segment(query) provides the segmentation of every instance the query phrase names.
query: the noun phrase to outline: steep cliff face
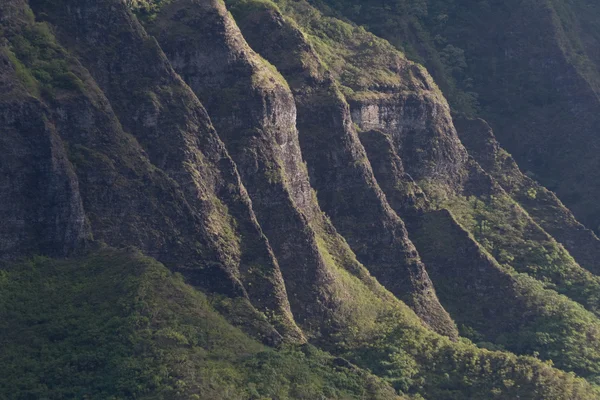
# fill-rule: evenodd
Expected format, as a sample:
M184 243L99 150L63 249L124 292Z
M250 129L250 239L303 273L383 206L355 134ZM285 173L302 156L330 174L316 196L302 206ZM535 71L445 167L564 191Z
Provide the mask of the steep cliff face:
M417 65L409 64L409 71L411 90L404 93L378 93L379 99L361 99L359 95L354 98L350 97L352 119L364 132L373 129L382 131L388 134L392 140L400 157L406 167L406 172L417 181L426 180L432 183L447 185L456 190L463 183L467 154L457 137L450 115L449 107L438 91L430 77Z
M557 335L556 331L545 324L552 304L558 301L578 316L590 337L595 337L597 301L594 293L598 284L597 278L580 267L504 190L473 158L469 159L453 125L448 105L430 79L407 61L393 48L357 28L321 15L304 2L287 3L277 2L282 11L302 25L317 54L327 60L331 76L354 105L359 128L380 130L386 137L383 151L366 157L375 160L386 198L394 199L395 209L408 223L408 237L414 237L426 267L430 261L435 285L443 286L445 305L456 313L453 317L462 323L470 319L474 325L475 339L479 333L487 340L517 352L540 351L542 358L552 358L564 368L573 368L588 377L598 373L593 365L599 343L595 338L589 341L582 336L577 339L578 344L567 351L571 356L559 358L537 338L526 333L538 326L545 326L546 334ZM261 14L246 11L242 29L249 36L260 36L266 44L276 35L253 32L250 26L260 20L262 29L269 24L263 18L278 14L272 6L272 11ZM420 204L422 215L410 203L419 189L401 172L403 168L413 168L419 175L418 182L431 201L431 207ZM497 298L488 291L495 281L505 282L509 300L501 295ZM590 364L577 362L573 353L578 346L589 347ZM479 300L466 302L453 295L459 287ZM571 317L554 315L556 324L566 328L575 322ZM526 309L532 314L528 322L515 322L515 318ZM278 59L267 55L272 49L248 40L269 59ZM415 145L408 154L409 162L399 156L412 141ZM449 208L456 218L447 214L430 212L436 208ZM295 65L310 65L305 57ZM311 116L326 108L320 103L319 111L312 109ZM567 295L571 300L561 300L557 293ZM336 35L336 42L327 41L328 35ZM288 59L282 66L294 70ZM388 165L383 165L386 161L380 157L382 153L388 156ZM318 150L325 148L326 144L319 141ZM340 197L332 201L339 209ZM583 304L588 311L580 310L577 303ZM393 149L384 149L387 144L393 144ZM361 135L368 140L369 131ZM310 172L312 160L307 156ZM452 278L453 271L462 271ZM444 238L448 240L447 245L442 245ZM403 100L412 96L412 102Z
M320 321L331 318L340 301L333 296L331 285L334 277L327 268L319 250L315 233L310 225L311 220L321 218L321 213L314 199L300 151L296 126L296 109L291 92L278 72L249 48L233 20L221 2L176 1L161 9L156 19L148 24L150 31L154 33L177 70L206 106L219 133L236 163L249 194L261 226L274 250L285 278L293 311L308 331L319 330Z
M439 210L403 171L402 163L389 136L376 130L360 134L370 160L376 163L374 169L377 179L390 202L406 222L410 236L418 250L436 287L439 299L459 326L461 334L485 346L501 346L515 352L538 351L543 358L550 357L553 345L527 333L544 330L550 315L545 308L554 304L559 303L586 322L578 327L588 332L580 337L577 346L598 347L595 331L598 320L589 312L582 312L575 302L563 299L551 290L543 290L542 285L524 274L514 274L513 265L517 270L528 273L544 282L553 284L545 286L567 295L593 312L597 313L597 303L593 295L597 290L598 279L567 258L556 264L553 269L546 266L534 271L534 259L513 259L509 261L498 255L510 251L511 247L495 239L494 246L482 239L481 230L466 223L464 218L457 219L446 209ZM544 241L545 234L529 220L525 219L518 223L527 223L529 246L536 246L537 242ZM489 178L477 181L477 186L485 188L487 184L492 196L501 198L507 195ZM568 329L576 322L570 317L560 317L552 322ZM502 218L509 220L524 216L514 205ZM553 361L564 368L578 363L566 358L553 356ZM596 373L594 368L589 366L577 371L585 376ZM450 206L459 217L464 217L460 210ZM475 168L470 174L486 175ZM489 229L496 229L497 222L491 221ZM527 319L520 318L525 309L529 315ZM475 237L482 241L484 247L476 241ZM553 242L546 242L545 246L551 247ZM496 259L509 264L500 265ZM471 229L473 237L465 228ZM525 268L526 261L532 264Z
M160 14L147 25L151 33L155 35L164 48L175 69L197 94L207 108L218 131L232 153L242 161L240 153L245 150L250 153L265 149L247 149L243 146L262 140L272 153L260 154L257 158L276 160L278 164L271 166L272 180L278 180L281 167L286 178L283 183L298 208L309 217L313 214L312 195L299 147L296 126L296 109L292 95L285 80L273 67L250 48L222 3L212 2L176 1L162 8ZM251 131L258 128L264 133L264 137Z
M491 124L501 144L512 154L524 170L534 174L543 185L556 192L558 196L587 227L596 230L598 223L597 198L597 127L599 78L598 67L598 29L595 22L600 14L600 9L595 3L583 0L566 3L552 0L536 1L488 1L459 3L450 1L404 1L385 4L374 1L338 0L314 0L315 4L326 8L330 6L338 12L367 27L425 65L457 111L484 118Z
M431 100L418 103L411 108L397 98L386 104L369 104L369 100L356 101L355 121L363 129L375 129L381 132L364 132L361 137L367 142L368 156L380 165L376 177L400 216L407 217L414 215L414 199L407 198L408 185L412 185L410 177L404 176L404 165L411 166L419 172L418 179L427 194L434 199L433 206L448 207L456 213L459 219L497 260L542 281L551 282L559 293L565 294L595 312L597 308L597 299L593 294L598 286L597 278L577 265L566 251L559 245L518 205L511 202L503 188L472 159L466 160L467 152L459 140L447 107L442 98L437 112L426 106ZM464 246L475 248L480 246L465 236L461 241L455 232L460 229L455 221L437 214L443 220L438 224L415 223L420 217L406 219L409 229L409 235L425 247L416 246L428 265L428 258L435 265L439 265L439 257L447 258L445 264L456 270L471 263L472 254L463 258L460 262L454 262L456 250L451 247L431 249L427 242L440 241L442 237L453 238L465 244L455 244L459 248ZM407 130L418 137L427 137L433 143L446 143L446 151L441 151L434 145L425 145L420 148L411 148L408 154L417 154L420 159L410 158L406 160L399 153L407 151L402 141ZM494 172L501 180L510 181L506 174L511 173L517 177L523 176L499 165ZM561 221L561 209L546 209L546 218L556 221ZM489 297L487 290L478 291L482 299L476 304L483 305ZM476 155L483 160L494 155L485 149ZM434 284L444 286L450 281L440 276ZM458 169L453 174L443 170L446 164ZM487 208L490 212L486 215L477 211L477 207ZM497 268L488 262L480 262L493 270ZM518 302L512 305L516 309L522 309L522 304ZM432 207L421 206L421 210L431 211ZM465 275L465 285L469 285L470 278ZM434 220L436 216L427 216L427 220ZM474 218L478 221L469 222L467 218ZM505 321L513 320L513 316L508 316ZM445 300L452 302L452 295ZM439 169L427 169L439 165ZM472 199L464 202L463 197ZM486 285L492 285L493 279Z
M582 225L560 201L555 194L542 186L528 176L523 174L514 160L506 151L501 148L494 135L490 126L484 120L461 118L455 121L462 142L467 148L469 152L487 172L493 176L498 182L531 216L539 225L562 244L582 267L596 274L598 270L600 253L600 241L593 232Z
M83 246L89 235L78 187L78 181L71 164L68 160L65 149L53 126L45 117L47 111L40 102L26 94L20 98L15 92L23 88L18 87L10 89L2 85L3 93L11 97L4 100L2 106L2 121L3 127L2 148L11 150L2 156L2 174L10 179L3 183L0 198L0 211L7 216L0 229L0 257L4 259L19 257L25 251L29 253L42 253L58 256L70 255L74 250ZM17 82L12 65L4 53L1 62L6 69L0 72L4 76ZM32 159L38 160L34 166L27 162Z
M242 15L244 8L241 4L239 14L242 30L252 46L277 67L290 83L298 110L298 126L302 150L307 162L311 182L315 188L320 205L330 218L336 228L346 239L362 264L389 290L412 307L428 323L440 332L454 336L454 326L436 298L434 289L401 220L390 207L376 181L351 119L349 107L335 82L326 76L331 73L324 69L318 56L307 42L302 33L284 20L276 10L268 9L259 14ZM286 49L275 43L287 43ZM286 51L291 48L293 57Z
M465 72L473 77L474 89L481 94L482 116L489 120L502 143L516 158L525 170L534 172L540 181L551 189L569 206L580 220L595 230L598 224L598 211L595 199L598 188L597 181L597 116L600 105L597 95L597 72L589 72L585 52L578 48L574 25L578 22L568 20L574 17L573 9L569 10L559 3L550 1L536 2L527 1L520 3L502 3L501 11L477 10L478 17L464 26L464 10L458 9L449 13L456 15L448 22L447 35L452 38L449 42L464 49L468 67ZM465 41L465 37L474 30L486 33L474 41ZM491 41L498 44L492 52L484 50ZM475 52L481 54L475 59ZM471 73L477 67L477 73Z
M430 210L431 206L430 201L422 190L405 170L403 161L398 154L397 149L390 136L378 130L360 131L360 139L365 148L376 178L380 186L385 193L389 203L398 214L405 220L409 217L422 214L424 212Z
M43 253L56 256L64 256L83 246L90 238L90 230L86 221L79 190L79 184L72 165L67 156L67 150L60 138L55 127L48 117L50 110L35 97L35 87L27 87L32 81L4 39L0 44L0 71L1 109L0 116L3 129L1 144L3 152L0 164L1 173L4 178L0 184L0 212L4 217L0 229L0 259L6 260L19 257L26 253ZM12 4L3 4L0 9L3 17L0 24L6 35L17 32L31 21L32 17Z
M45 23L36 23L11 37L11 47L25 64L24 68L44 78L45 65L60 64L71 83L62 87L41 84L41 97L51 110L48 117L58 129L63 140L68 143L81 185L82 198L95 238L118 246L135 245L185 273L194 284L234 296L251 297L259 309L271 311L282 334L302 338L293 322L278 266L254 217L247 197L232 163L211 126L204 110L193 94L174 73L156 43L147 36L121 3L79 4L76 11L63 4L45 8L45 4L35 4L37 12L48 11L44 16L61 26L61 33L70 47L79 51L91 75L57 43ZM77 21L88 12L101 21L108 34L99 36L84 25L95 20L87 18L80 25ZM141 73L131 63L142 59L154 65ZM112 46L120 46L131 56L126 61L116 57ZM121 86L111 76L113 70L120 70ZM252 264L261 267L261 275L250 272ZM128 40L115 39L119 29ZM86 53L88 44L98 50ZM269 341L280 335L273 331ZM172 227L175 233L167 231L164 227ZM48 54L47 48L56 50ZM134 134L125 133L122 127ZM150 192L152 196L141 195Z
M600 399L595 383L600 379L600 278L594 274L598 239L550 192L523 174L483 121L457 118L427 70L366 29L336 18L335 8L352 1L258 0L6 0L0 6L0 220L0 339L6 346L0 357L0 397L198 399L307 398ZM442 70L432 70L455 108L470 97ZM419 4L408 1L387 5L392 21L403 6L423 21ZM573 41L559 48L572 62ZM367 19L380 9L362 1ZM418 52L435 49L425 36ZM593 89L593 70L580 76ZM594 36L581 45L591 54ZM519 20L538 7L537 2L518 16Z

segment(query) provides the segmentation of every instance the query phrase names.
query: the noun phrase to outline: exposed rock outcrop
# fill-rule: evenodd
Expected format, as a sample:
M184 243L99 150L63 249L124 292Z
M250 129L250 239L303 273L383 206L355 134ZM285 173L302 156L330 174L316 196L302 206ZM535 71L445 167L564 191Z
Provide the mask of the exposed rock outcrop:
M372 99L350 99L352 120L364 131L375 129L386 132L392 140L408 174L416 181L425 180L433 184L446 186L457 191L465 179L465 168L468 156L459 140L453 125L449 107L431 79L421 67L411 64L409 76L413 79L408 83L413 87L411 92L380 94L380 98Z
M1 372L10 382L0 385L0 396L50 397L263 398L279 397L328 398L405 398L591 399L600 397L594 383L600 380L600 278L578 265L565 247L592 271L598 239L578 222L556 197L522 174L482 120L453 120L449 105L427 71L364 27L337 19L325 0L4 0L0 7L0 312ZM393 12L405 2L383 5Z
M273 248L285 278L293 311L308 331L318 330L327 313L335 312L336 302L329 287L333 278L319 252L315 233L309 223L314 218L321 218L321 213L314 199L300 151L296 126L296 109L293 97L283 78L265 61L249 47L222 3L218 1L180 0L163 7L155 21L148 24L150 31L155 34L177 71L190 86L206 107L218 132L236 163L249 194L259 221ZM186 35L179 34L182 29L186 29Z
M412 307L423 320L440 332L453 336L455 327L437 300L434 289L416 250L410 241L403 223L388 204L374 177L364 149L359 140L351 119L349 107L339 89L323 67L318 57L299 30L287 22L276 10L266 9L261 12L240 16L240 26L251 46L277 67L290 84L298 111L298 126L302 151L307 162L309 174L322 209L327 213L336 229L343 235L361 263L389 290Z
M84 246L91 238L79 190L79 183L73 167L67 156L67 150L49 116L50 112L45 105L29 93L17 75L17 66L10 61L15 56L3 45L0 50L0 123L2 127L0 146L3 150L0 159L0 175L3 179L0 183L0 213L3 217L0 226L0 259L5 260L21 257L25 254L45 254L55 256L65 256Z
M155 40L149 37L121 1L89 2L51 4L35 3L36 10L59 27L59 39L79 57L89 74L76 63L73 69L87 89L56 100L53 117L61 127L62 135L72 143L75 150L73 157L78 166L84 202L96 238L116 246L133 245L156 257L175 270L183 272L192 283L208 290L247 298L261 311L265 312L281 334L293 340L302 340L302 335L293 321L279 267L251 209L251 205L233 163L213 128L204 109L193 93L174 72ZM264 340L277 341L277 332ZM129 54L126 59L115 54ZM154 196L141 195L150 191Z

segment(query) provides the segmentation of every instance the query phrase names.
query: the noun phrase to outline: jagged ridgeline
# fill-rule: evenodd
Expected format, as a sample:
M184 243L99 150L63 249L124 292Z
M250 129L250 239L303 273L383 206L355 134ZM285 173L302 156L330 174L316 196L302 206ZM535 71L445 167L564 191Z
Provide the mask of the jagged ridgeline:
M389 42L343 18L377 18L380 8L348 1L260 0L4 0L0 5L0 344L0 397L8 399L266 399L600 399L600 268L596 261L600 242L552 193L523 172L496 140L489 124L475 117L477 105L448 76L434 71L442 91L424 67L404 57L400 36L411 29L383 30L375 23L373 30ZM466 117L453 117L443 92ZM400 20L401 6L396 3L389 14ZM573 208L585 223L586 209ZM406 43L421 43L409 35Z

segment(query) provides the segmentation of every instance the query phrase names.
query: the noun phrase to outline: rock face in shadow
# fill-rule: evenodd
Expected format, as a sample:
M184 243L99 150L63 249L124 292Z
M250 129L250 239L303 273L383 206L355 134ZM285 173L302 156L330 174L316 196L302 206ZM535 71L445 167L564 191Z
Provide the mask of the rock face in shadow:
M497 2L491 1L473 3L442 1L416 4L405 2L388 5L376 2L365 3L357 0L332 1L324 0L318 6L330 6L338 13L369 29L426 66L457 112L483 118L492 126L499 141L514 157L522 169L556 194L581 222L590 229L597 230L599 218L598 205L598 126L600 82L597 21L600 14L600 7L591 1L578 0L567 3L550 0Z
M320 205L329 217L337 230L346 240L362 264L389 290L412 307L422 319L435 329L450 336L454 335L454 325L437 300L434 289L415 248L408 238L403 222L390 207L376 181L351 119L350 109L335 83L329 78L318 57L306 41L301 32L289 24L275 10L267 10L259 14L248 15L238 21L244 35L254 49L276 66L289 83L296 102L300 145L307 163L309 175Z
M68 158L66 149L49 117L50 112L39 100L29 94L17 77L17 72L11 61L6 47L0 47L0 123L2 127L0 146L3 150L0 160L0 174L3 178L0 184L0 215L4 216L0 228L0 260L9 260L28 254L45 254L55 256L66 256L83 247L90 238L90 231L87 223L79 190L79 181Z
M539 342L527 332L535 332L548 320L547 308L556 302L576 313L580 306L573 301L569 301L548 290L543 290L539 282L524 274L518 274L511 268L500 264L496 259L506 261L498 254L501 248L488 252L474 237L478 232L468 232L447 208L438 209L404 171L402 163L389 136L379 131L361 132L361 139L374 166L375 174L390 203L404 219L411 239L417 248L426 266L442 304L459 326L461 334L481 343L490 342L519 353L526 348L536 348L544 357L548 357L547 343ZM596 278L573 262L561 272L563 279L549 271L539 280L555 282L562 292L588 309L583 318L597 321L595 298L579 294L596 291ZM464 190L470 193L471 198L477 198L468 186L489 187L487 194L482 189L477 196L484 199L488 196L502 198L508 195L474 163L468 174L479 178L477 182L470 178ZM520 222L527 225L529 246L536 240L552 243L542 229L529 219L524 211L514 204L505 217L509 219L511 214L519 215ZM567 315L553 321L567 328L573 323ZM578 345L590 345L595 348L599 344L585 339ZM571 362L554 357L554 361L565 367ZM587 329L588 338L594 337L593 323ZM523 268L516 257L511 262L518 268ZM588 374L594 369L589 369L578 373ZM528 318L521 318L525 311Z
M436 286L441 301L458 324L491 334L496 334L499 329L510 331L515 328L505 325L501 328L491 326L488 321L494 320L511 321L516 320L515 310L525 307L513 278L496 263L480 246L446 209L436 210L425 194L404 170L403 163L390 136L380 131L366 131L360 135L370 160L373 160L375 174L390 203L406 223L411 237L418 249ZM489 294L493 287L506 300L500 303Z
M97 2L51 4L33 1L35 11L57 26L59 41L82 61L70 57L67 67L78 82L77 87L56 92L52 98L43 99L52 106L51 119L58 128L62 139L68 144L79 180L81 196L95 238L116 246L132 245L157 258L174 270L182 272L191 283L207 290L249 300L258 310L269 313L268 318L277 329L260 333L267 342L278 342L282 336L294 341L303 341L303 336L293 321L279 267L270 247L257 222L248 197L233 163L216 133L204 109L194 94L173 70L155 40L149 37L122 2ZM47 35L58 53L65 52L52 36ZM248 313L257 313L250 305Z
M580 19L599 15L597 7L579 2L569 5L571 9L566 10L564 5L549 1L542 2L504 3L496 10L474 9L479 16L464 25L464 9L457 12L457 17L448 24L447 31L453 38L452 43L465 48L467 57L474 60L473 53L481 55L469 66L468 74L477 67L472 88L481 94L479 98L484 110L481 114L493 127L502 144L516 159L525 171L533 171L540 182L557 193L558 197L571 209L577 218L590 228L597 229L600 214L598 208L598 137L597 132L600 103L598 99L598 65L593 58L587 59L593 46L587 49L578 31ZM470 40L472 32L482 32L475 41ZM469 47L458 43L466 40L470 42ZM488 43L495 43L493 50Z
M412 69L414 92L394 94L381 94L379 99L350 99L352 119L364 132L373 129L388 133L410 176L417 181L427 180L456 189L461 185L464 179L464 171L468 157L456 134L450 114L449 106L436 90L432 90L433 82L420 67L413 64Z
M335 307L330 287L333 272L328 271L317 244L317 237L310 223L313 219L317 225L323 217L314 199L300 150L296 125L296 109L293 97L284 79L265 61L250 49L223 4L217 1L176 1L163 9L155 20L148 25L150 32L154 33L178 72L194 91L206 107L219 134L236 164L249 195L261 226L274 250L285 279L293 312L308 330L314 329Z
M55 394L56 385L36 383L59 362L62 371L100 384L99 390L170 398L257 397L348 397L358 389L363 397L486 398L586 399L599 397L593 384L600 376L600 277L593 275L597 237L581 226L557 198L522 174L483 121L453 120L448 103L426 70L412 62L388 42L319 8L325 3L300 0L88 0L5 0L0 6L0 282L0 314L20 316L16 323L7 318L9 371L22 348L30 353L13 370L28 369L34 359L45 358L11 386ZM115 350L116 362L97 351L80 359L76 349L96 348L94 340L79 340L91 320L116 334L95 336ZM48 314L54 303L37 304L44 298L59 303L63 292L83 306ZM252 343L252 351L228 337L243 339L247 334L274 348ZM334 368L338 378L313 377L326 366ZM34 347L18 331L30 325ZM229 321L212 326L218 313ZM106 377L132 373L126 381ZM153 366L132 359L159 361Z

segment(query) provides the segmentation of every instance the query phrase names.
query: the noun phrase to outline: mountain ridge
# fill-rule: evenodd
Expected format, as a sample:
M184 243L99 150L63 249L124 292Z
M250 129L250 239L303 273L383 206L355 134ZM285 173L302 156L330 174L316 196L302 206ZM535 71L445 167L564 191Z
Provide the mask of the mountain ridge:
M334 13L324 2L248 0L92 1L9 0L0 6L0 74L3 144L0 165L3 177L0 207L5 222L0 230L0 283L7 289L0 305L0 317L8 322L19 299L18 320L6 324L7 365L24 370L11 354L24 348L13 332L27 331L52 356L28 360L40 368L19 384L15 375L0 383L0 393L9 398L24 398L28 393L55 398L86 395L90 398L378 398L497 398L582 399L599 398L600 327L595 256L599 241L552 193L530 178L500 146L487 122L459 117L448 104L458 104L443 84L440 89L424 67L410 60L390 43ZM155 299L150 309L136 296L143 313L166 315L127 332L141 346L85 361L84 331L103 329L103 322L73 312L79 303L93 308L105 292L104 310L117 310L140 291ZM58 302L54 291L35 293L46 278L76 296L55 312L36 310L37 301ZM205 318L245 344L237 349L200 340L209 332ZM41 376L56 363L71 368L74 385ZM93 282L118 271L133 288L122 290L112 276L96 288ZM111 372L93 365L115 365L128 380L107 384ZM81 325L83 330L57 328L53 317ZM131 329L128 320L112 317L117 329ZM40 330L28 331L29 315L36 315ZM217 379L214 370L221 361L227 378ZM102 337L121 346L122 340L102 330ZM74 270L79 263L92 266L89 273ZM283 370L269 379L271 364ZM175 289L162 292L161 281ZM149 267L152 283L142 278Z

